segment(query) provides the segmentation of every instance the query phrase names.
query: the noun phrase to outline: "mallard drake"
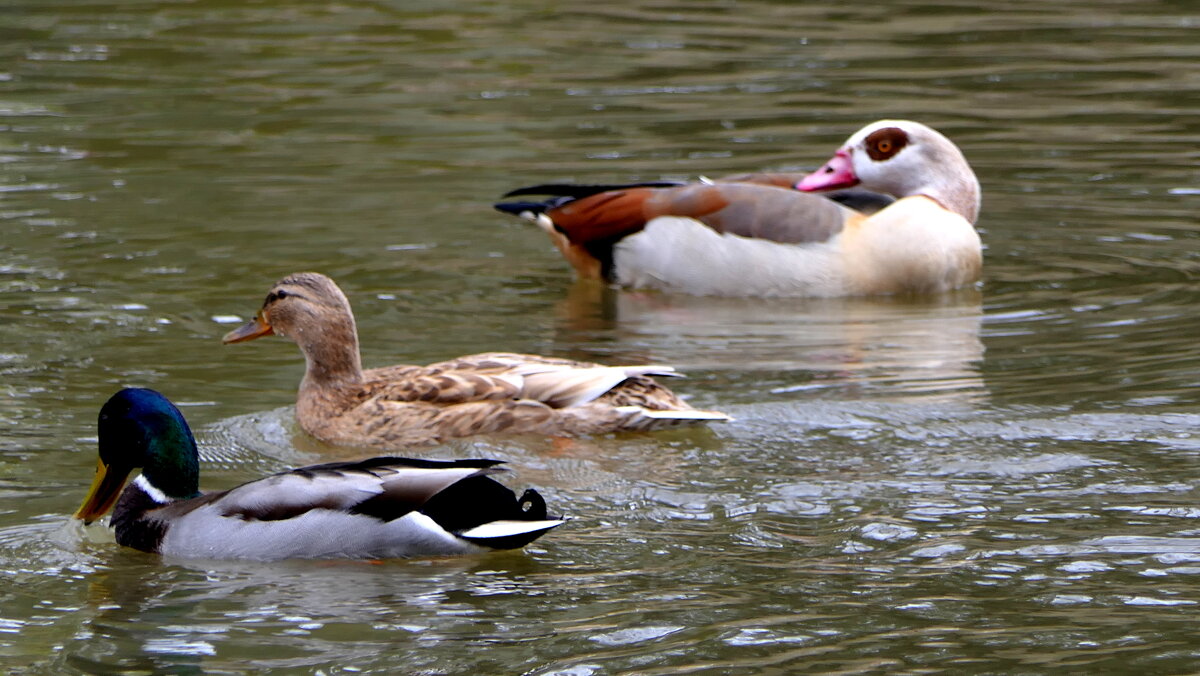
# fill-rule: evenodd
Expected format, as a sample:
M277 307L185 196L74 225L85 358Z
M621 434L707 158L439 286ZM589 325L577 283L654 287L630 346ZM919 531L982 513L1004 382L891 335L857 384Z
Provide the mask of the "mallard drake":
M396 366L362 370L355 321L347 298L333 280L319 273L305 272L288 276L274 284L253 320L223 337L226 345L275 334L297 342L308 364L297 395L296 420L310 435L330 443L396 448L485 433L593 434L622 430L645 430L730 419L722 413L694 409L649 376L676 376L672 367L653 365L615 367L533 355L506 353L480 353L426 366Z
M505 195L554 195L546 201L503 202L494 206L501 211L533 220L547 233L581 278L595 278L630 287L653 288L697 295L830 297L881 294L941 292L971 284L981 278L981 241L974 227L980 204L980 185L961 151L949 139L928 126L908 120L880 120L854 133L826 164L810 175L756 174L687 184L653 183L618 186L531 186ZM812 194L854 188L854 193L837 192L835 200Z
M528 488L520 498L487 475L502 471L497 460L479 459L440 461L390 457L315 465L283 472L227 490L203 494L198 491L199 467L196 442L183 415L165 396L153 390L129 388L114 394L99 413L99 461L93 486L75 517L89 524L113 509L112 524L119 544L144 551L185 558L274 560L289 558L387 558L465 554L522 547L564 521L547 515L545 502L536 491ZM121 491L129 474L139 467L143 471Z

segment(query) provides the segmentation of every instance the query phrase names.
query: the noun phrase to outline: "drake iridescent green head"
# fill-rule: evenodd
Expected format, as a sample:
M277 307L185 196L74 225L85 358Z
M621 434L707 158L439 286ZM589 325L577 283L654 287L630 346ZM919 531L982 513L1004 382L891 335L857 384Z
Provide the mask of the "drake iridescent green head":
M102 407L98 419L99 459L96 475L88 495L75 516L89 524L107 513L116 502L128 476L134 469L141 468L146 482L169 499L183 499L197 496L199 472L197 447L190 428L180 411L163 395L151 389L126 388L113 395Z

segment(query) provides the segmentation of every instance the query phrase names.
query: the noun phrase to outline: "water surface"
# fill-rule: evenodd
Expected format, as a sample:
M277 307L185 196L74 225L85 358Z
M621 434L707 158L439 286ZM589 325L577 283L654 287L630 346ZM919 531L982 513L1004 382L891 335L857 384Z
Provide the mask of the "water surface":
M632 673L1192 672L1199 661L1194 639L1200 567L1197 300L1200 266L1196 14L1188 2L930 3L907 0L851 5L780 2L293 2L10 0L0 16L0 496L0 567L11 582L0 595L0 663L14 673ZM690 375L674 385L698 406L729 411L737 421L712 429L563 441L534 438L470 440L424 453L509 460L514 488L532 484L573 521L521 552L458 560L263 564L168 561L117 547L102 530L69 523L94 469L96 410L121 385L154 386L178 402L199 432L207 487L220 488L292 465L365 454L307 440L290 419L303 360L281 339L222 347L219 336L255 311L274 279L307 268L334 276L354 303L367 366L430 361L494 348L625 363L672 363ZM519 185L551 181L607 182L816 167L860 125L881 117L918 118L961 145L984 185L985 282L980 289L929 299L727 301L609 290L577 284L540 231L490 211L496 197Z

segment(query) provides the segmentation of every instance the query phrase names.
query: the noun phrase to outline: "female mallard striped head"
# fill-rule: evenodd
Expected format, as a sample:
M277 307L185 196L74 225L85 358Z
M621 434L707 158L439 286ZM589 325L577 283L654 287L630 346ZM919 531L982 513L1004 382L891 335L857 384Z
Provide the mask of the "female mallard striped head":
M342 290L328 276L313 272L302 272L287 276L274 284L253 320L223 336L223 344L244 342L268 335L279 335L297 342L308 363L307 377L315 382L342 381L358 382L362 376L356 326L349 302Z

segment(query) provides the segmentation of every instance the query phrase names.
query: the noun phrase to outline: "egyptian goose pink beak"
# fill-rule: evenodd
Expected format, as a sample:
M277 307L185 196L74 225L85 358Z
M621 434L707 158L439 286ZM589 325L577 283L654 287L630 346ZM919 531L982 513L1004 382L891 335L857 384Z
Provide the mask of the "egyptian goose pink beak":
M901 120L883 120L868 125L851 136L826 164L796 184L798 190L809 192L833 190L859 185L868 190L887 194L900 198L920 195L934 200L972 223L977 219L980 199L980 186L961 151L945 136L922 124Z
M547 185L520 189L505 195L555 195L546 201L497 203L496 208L537 222L583 278L599 278L622 285L705 295L748 296L832 296L940 292L977 282L982 268L981 243L973 225L979 209L979 184L960 150L942 134L922 124L903 120L882 120L860 129L819 169L805 177L789 174L754 174L710 182L589 186ZM862 190L849 195L830 193L858 186Z
M861 182L854 173L849 153L844 150L839 150L827 163L798 182L795 187L799 190L809 192L848 188L856 186Z

